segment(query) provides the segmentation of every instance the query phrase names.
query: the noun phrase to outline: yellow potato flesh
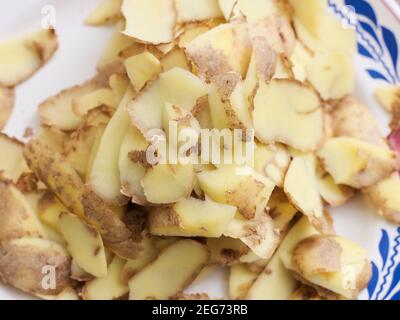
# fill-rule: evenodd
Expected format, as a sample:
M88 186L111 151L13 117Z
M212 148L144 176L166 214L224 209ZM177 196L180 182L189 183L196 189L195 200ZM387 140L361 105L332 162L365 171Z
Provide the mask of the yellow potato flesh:
M300 41L296 41L296 43L292 56L290 57L290 61L293 65L292 70L294 74L295 79L304 82L307 76L307 71L306 71L309 63L311 59L311 55Z
M144 42L155 44L166 43L173 41L174 32L174 28L176 17L173 0L148 0L144 1L138 0L124 0L122 6L122 12L126 20L126 27L123 33L128 36Z
M141 184L143 188L146 199L151 203L158 204L167 204L176 202L189 196L193 189L195 175L192 164L159 164L148 169L141 181Z
M55 195L50 192L48 192L43 195L39 201L38 205L39 217L42 222L51 227L59 233L61 233L59 223L59 217L62 212L66 212L67 210L56 197Z
M118 104L119 104L128 88L129 84L129 79L127 75L121 74L114 74L110 76L109 81L109 85L113 92L116 100Z
M208 100L210 108L210 114L211 120L213 127L217 129L222 130L229 127L229 120L226 114L225 109L225 105L222 100L220 94L215 86L211 86L209 95L208 96Z
M256 137L266 144L278 141L289 145L297 149L304 151L315 151L320 145L324 137L323 112L318 96L311 89L304 87L298 83L285 80L273 80L270 84L260 83L258 90L254 98L254 109L253 114L255 133Z
M292 7L294 11L295 16L300 20L310 33L316 36L317 35L322 21L321 16L326 14L327 9L327 5L325 0L305 0L300 2L295 0L290 0L289 2Z
M395 102L400 101L400 87L398 86L384 86L386 87L381 87L375 90L375 95L378 100L385 109L391 112L393 108Z
M149 83L133 101L128 104L128 111L131 117L132 121L140 131L145 135L150 129L160 129L162 126L162 111L166 102L179 106L184 109L189 111L195 106L197 99L207 94L207 85L194 75L183 69L175 68L159 75L159 78Z
M124 62L127 72L127 73L136 92L140 91L146 83L148 81L156 77L162 70L160 62L156 57L148 52L146 51L142 53L128 58Z
M86 175L89 170L90 162L92 154L95 150L93 148L98 140L100 140L105 128L104 124L96 127L94 126L86 126L81 129L83 130L77 130L70 138L64 147L66 159L74 168L81 177L86 181Z
M247 19L248 22L253 23L269 17L271 17L279 14L279 9L275 1L265 0L254 0L250 1L244 0L237 0L237 7L244 15Z
M311 153L306 155L298 156L292 160L285 178L284 187L285 192L293 203L306 215L312 219L317 218L315 219L321 218L323 214L323 210L315 173L315 158Z
M82 292L82 296L84 300L111 300L119 298L127 293L128 293L129 289L126 283L123 283L121 277L122 272L125 261L117 256L115 256L112 261L107 270L107 275L103 277L99 277L95 279L88 281L83 288Z
M121 22L116 24L113 35L111 37L103 53L97 66L97 68L101 70L106 68L109 64L110 65L119 59L119 55L123 50L127 48L134 43L134 40L127 36L121 33L121 29L123 28L123 24Z
M35 219L40 223L41 227L44 231L45 239L50 240L59 244L64 247L66 244L60 233L57 229L50 226L43 222L40 216L40 206L39 204L42 197L45 193L45 191L24 191L24 195L30 207L33 211L35 215Z
M219 8L217 0L202 0L201 2L195 1L196 2L185 0L176 0L175 4L177 12L177 18L178 22L183 22L198 21L216 18L221 17L222 13Z
M113 21L117 19L121 14L120 10L121 8L122 0L103 0L89 15L85 20L85 24L92 25L102 25Z
M103 105L103 104L116 109L116 100L114 94L112 90L107 88L102 88L89 93L79 97L73 98L72 103L73 112L78 116L82 117L90 110Z
M6 125L12 113L14 107L15 99L15 89L13 88L4 88L0 87L0 130L2 130Z
M234 7L237 2L237 0L218 0L218 3L223 14L226 20L229 20L232 14L232 12Z
M335 207L340 206L346 203L350 199L353 194L353 190L345 186L336 184L332 176L326 173L323 177L317 175L317 180L318 186L321 196L325 202L327 202L330 206Z
M137 274L129 281L130 296L130 300L156 299L168 299L180 292L188 285L192 282L207 262L209 258L209 254L205 246L193 240L181 240L171 245L160 254L158 258Z
M245 299L266 300L284 300L289 298L296 288L297 283L289 270L287 270L289 262L291 264L291 253L299 241L313 235L318 234L317 230L313 228L306 217L303 217L289 232L286 236L275 254L266 267L266 272L261 273L250 289Z
M154 239L146 238L141 243L142 247L142 251L141 251L136 259L128 259L124 265L121 272L121 279L127 282L134 275L141 270L151 262L156 259L156 258L159 253L160 249L155 247Z
M0 157L0 175L5 178L10 179L16 182L22 173L29 171L23 156L23 145L22 143L7 136L3 134L0 134L0 152L4 155L8 155Z
M319 156L323 162L325 169L330 173L337 184L344 184L355 188L368 187L389 176L394 169L394 155L392 151L382 148L376 146L353 138L342 137L329 140L319 152Z
M84 95L98 89L99 85L94 81L89 80L81 85L72 87L64 90L54 96L47 99L39 105L39 114L43 123L50 126L53 126L59 129L68 131L76 129L80 124L82 119L73 112L72 105L73 99Z
M191 198L178 202L170 208L171 211L155 210L150 214L150 232L155 235L182 236L216 237L220 237L227 227L233 218L236 212L236 208L231 206L216 203L210 200L199 200L194 198Z
M340 252L339 262L340 270L329 272L324 272L308 274L301 274L306 280L316 285L327 289L348 299L354 299L355 297L363 287L359 286L366 286L366 282L363 274L370 275L369 264L367 257L368 255L365 249L354 243L346 239L336 236L332 238L338 244L341 251ZM314 265L316 261L309 261L310 266ZM358 279L361 275L362 279Z
M308 48L314 52L329 52L331 51L344 53L350 55L354 55L356 51L356 34L354 29L350 28L344 28L339 20L329 12L320 19L319 27L317 30L317 36L310 33L300 20L295 17L294 20L294 24L298 37L306 46Z
M57 37L53 30L43 29L29 34L23 37L9 40L0 44L0 86L12 87L22 82L33 75L52 55L57 48Z
M162 67L165 72L170 70L176 67L190 71L191 67L188 61L184 52L182 48L177 48L173 50L172 50L161 59L161 63Z
M118 162L121 145L129 128L130 124L125 108L128 102L133 98L134 94L132 89L128 89L116 112L115 113L108 124L104 132L99 146L97 152L96 157L91 168L90 177L90 183L95 192L97 193L109 202L117 202L121 199L120 188L121 190L120 176ZM103 182L107 180L107 184Z
M123 194L132 198L132 202L140 204L146 204L147 202L145 197L143 188L140 183L146 172L146 168L142 163L133 161L129 155L132 152L145 153L148 146L148 142L144 138L138 129L132 126L128 131L121 146L119 158L119 168L121 187L121 191Z
M18 190L11 182L0 180L0 198L2 204L0 208L0 216L2 223L0 229L0 239L1 241L13 238L17 238L25 236L28 237L41 237L46 238L46 230L42 225L35 211L31 206L28 200L21 191Z
M247 25L243 23L241 24L231 24L222 24L202 34L189 43L185 45L186 53L190 59L198 69L201 77L210 79L214 77L230 71L234 71L243 76L245 76L247 69L251 54L251 47L247 33Z
M400 179L397 171L388 178L381 181L375 185L363 190L366 197L372 204L376 209L379 214L386 218L390 221L399 224L400 222L400 199L399 195L400 185Z
M290 163L290 156L288 152L284 146L280 144L272 145L266 145L258 143L254 151L254 169L261 174L264 174L277 184L277 186L282 187L285 175Z
M61 233L67 243L68 250L78 265L87 272L97 277L103 277L107 275L107 263L102 239L99 233L92 227L86 224L76 216L66 213L62 213L59 217L59 225Z
M252 271L244 264L237 264L230 267L229 282L229 295L230 299L244 299L249 289L258 276L258 274Z
M327 100L332 99L339 99L353 92L355 81L355 75L352 60L346 55L342 53L327 53L323 54L318 54L311 59L307 67L307 78L318 91L323 99Z
M255 216L258 210L263 210L263 208L267 202L275 185L273 182L255 172L250 175L240 175L240 167L234 166L223 166L215 171L205 171L197 174L201 189L215 201L238 207L239 211L246 217L251 218Z
M262 213L250 220L244 219L239 215L234 218L225 230L224 235L232 238L239 239L251 249L253 253L261 259L269 259L273 254L278 245L279 239L279 231L275 227L272 219L267 215Z

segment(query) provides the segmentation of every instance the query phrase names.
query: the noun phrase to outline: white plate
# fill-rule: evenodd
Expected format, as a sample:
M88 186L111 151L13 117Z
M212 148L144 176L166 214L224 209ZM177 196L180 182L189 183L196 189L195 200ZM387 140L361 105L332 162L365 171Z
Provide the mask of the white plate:
M27 125L34 128L38 123L36 108L39 103L60 90L88 79L95 73L95 66L111 33L111 27L94 28L85 26L82 22L89 12L95 7L99 0L28 0L20 1L0 0L0 40L13 35L39 28L48 8L55 8L56 29L60 39L60 46L54 58L32 78L18 87L16 91L17 96L15 110L4 132L21 139ZM376 102L372 94L374 88L385 83L398 83L400 79L399 65L396 60L399 52L397 43L400 43L400 9L396 0L329 0L330 7L342 19L346 20L345 13L350 11L343 10L345 4L354 5L360 54L356 57L357 73L356 96L370 107L381 123L383 132L388 133L388 116ZM374 273L369 289L362 293L360 299L400 299L400 257L397 253L400 249L400 229L386 222L375 214L373 209L363 202L362 198L357 198L342 208L333 211L336 229L339 234L349 238L367 248L374 263ZM227 288L227 274L222 270L217 270L204 281L191 287L189 292L207 292L214 297L226 296ZM0 285L0 299L24 299L29 297L11 288Z

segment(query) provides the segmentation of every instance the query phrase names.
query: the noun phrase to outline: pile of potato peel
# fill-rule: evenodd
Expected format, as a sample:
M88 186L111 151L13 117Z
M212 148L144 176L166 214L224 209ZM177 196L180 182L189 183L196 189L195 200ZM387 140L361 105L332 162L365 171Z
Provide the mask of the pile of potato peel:
M400 224L400 178L398 173L400 148L400 88L379 88L375 95L393 116L391 136L386 140L369 108L352 96L355 77L353 63L356 47L355 31L344 27L328 9L326 0L105 0L84 21L90 25L114 24L115 31L104 53L93 78L50 97L37 107L42 125L26 144L0 133L0 163L0 279L5 283L43 299L209 299L205 294L187 295L183 291L192 284L205 278L217 266L229 269L229 299L277 300L355 299L370 281L371 269L366 250L335 233L329 209L344 205L359 192L375 207L378 214L395 224ZM172 123L181 134L185 130L227 130L238 144L222 145L221 152L234 153L236 146L246 145L249 136L235 133L253 132L255 139L253 162L245 165L214 162L178 163L152 162L147 158L157 132L164 133L167 150L179 148L168 130ZM41 30L0 44L0 98L0 128L5 125L13 105L14 87L30 77L51 58L59 45L55 30ZM42 285L44 266L54 267L57 286L49 288ZM201 159L205 146L197 142L185 155Z

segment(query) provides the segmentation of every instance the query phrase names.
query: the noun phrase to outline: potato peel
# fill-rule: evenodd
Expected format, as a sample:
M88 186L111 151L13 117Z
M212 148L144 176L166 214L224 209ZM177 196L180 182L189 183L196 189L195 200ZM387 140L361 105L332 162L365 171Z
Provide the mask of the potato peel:
M0 131L4 128L8 121L12 113L14 105L15 99L15 92L13 88L1 88L0 86Z
M97 89L103 88L106 84L102 75L99 75L90 80L87 81L82 84L63 90L57 94L47 99L39 105L38 110L42 123L43 123L49 126L53 126L61 130L69 131L77 128L81 122L81 118L74 113L72 107L73 99L88 93Z
M289 80L273 80L268 84L261 82L254 97L254 109L253 114L255 133L256 137L261 141L267 144L278 141L302 151L314 151L320 147L324 141L324 121L323 110L318 95L312 90L298 82ZM290 95L289 90L293 92Z
M171 42L174 38L174 31L176 20L176 15L174 1L172 0L149 0L145 1L137 0L124 0L121 9L126 21L126 27L123 33L128 36L145 43L158 44ZM157 7L157 11L153 9Z
M204 0L200 2L196 2L185 0L175 0L175 6L177 13L177 22L182 23L212 19L221 17L222 13L220 10L217 0Z
M247 33L247 25L243 23L236 24L231 23L227 24L222 24L202 34L189 43L185 45L186 54L198 70L199 76L204 79L211 79L216 76L232 71L236 72L244 76L246 72L251 53L251 46L250 39Z
M57 35L53 29L44 29L29 34L23 37L11 40L0 44L0 54L2 57L0 64L0 86L5 87L13 87L28 79L51 58L57 49L58 45L58 40Z
M119 18L121 17L121 10L122 0L104 0L85 18L85 24L90 25L97 26L106 24L111 22L115 22Z
M140 250L139 245L131 239L131 233L126 226L105 203L103 199L96 195L88 186L84 186L79 176L65 159L59 154L49 147L35 140L31 140L24 150L24 155L30 167L36 174L57 196L61 201L71 212L88 221L100 232L107 247L125 257L135 257Z
M206 247L202 244L193 240L182 240L173 244L167 248L151 263L129 281L130 295L130 300L157 299L166 299L171 298L189 285L207 263L209 258L209 253ZM156 279L158 285L156 288L148 283L153 283ZM185 254L189 251L190 255Z
M70 258L64 249L59 245L51 241L37 238L27 238L22 238L3 241L0 246L0 277L4 283L12 285L26 292L37 295L56 295L62 292L63 290L71 285L69 277L70 267ZM56 271L56 288L52 289L43 288L42 283L43 275L42 271L44 267L49 265L54 267ZM30 270L29 277L26 276L26 270Z
M229 296L235 299L354 299L366 286L372 273L366 252L356 244L336 235L328 208L344 205L359 189L383 217L396 224L400 224L400 193L398 133L400 125L400 105L397 85L378 88L375 96L392 115L392 134L385 140L372 113L352 96L354 85L355 32L340 23L322 0L237 0L103 0L85 20L89 26L115 23L113 33L97 65L97 75L82 84L66 89L39 105L40 127L35 135L27 129L27 145L0 133L0 152L7 156L0 159L0 279L42 299L134 299L211 299L207 294L185 294L183 289L205 279L216 267L230 268ZM54 30L41 30L0 44L0 126L4 127L14 104L14 86L29 78L52 57L59 44ZM57 289L50 291L39 288L42 261L57 267Z
M166 72L161 73L157 79L149 82L137 96L128 104L127 109L133 123L142 133L145 137L147 132L153 129L162 129L162 111L166 102L179 106L186 110L190 111L195 106L197 99L207 94L207 86L197 77L184 69L174 68ZM179 93L175 91L176 86L180 86L181 88Z
M385 179L374 185L363 190L364 195L377 210L378 214L384 217L388 220L398 225L400 224L400 204L398 196L396 196L400 187L400 179L399 174L395 171L389 178Z

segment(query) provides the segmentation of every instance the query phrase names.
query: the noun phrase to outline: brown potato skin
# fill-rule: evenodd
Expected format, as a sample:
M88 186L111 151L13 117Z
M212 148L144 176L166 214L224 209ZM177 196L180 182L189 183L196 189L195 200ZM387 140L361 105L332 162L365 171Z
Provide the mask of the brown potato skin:
M334 235L335 233L333 219L329 211L325 209L323 213L323 216L319 218L313 218L312 217L311 222L316 229L322 234L330 235Z
M24 194L37 192L38 190L38 185L37 185L39 181L35 174L32 172L25 172L21 174L16 183L16 187Z
M79 126L80 122L76 121L75 125L71 125L67 126L61 125L61 127L57 121L57 118L53 115L49 116L48 110L57 109L60 101L66 98L72 102L72 99L78 96L89 93L89 92L106 87L108 87L108 80L110 75L115 71L116 71L115 67L109 67L108 69L102 70L94 77L86 81L79 85L76 85L61 91L55 95L48 98L44 101L40 103L38 107L38 111L42 124L49 126L55 127L61 130L66 131L75 130ZM78 119L74 120L80 119L74 115L72 116Z
M379 124L370 110L353 97L348 96L335 105L331 113L333 132L334 136L339 137L343 136L352 137L375 145L380 147L387 148L387 144L380 131Z
M10 181L0 179L0 241L27 236L28 237L42 237L40 230L35 230L25 225L25 220L29 219L29 214L24 207L15 196L15 192L19 192Z
M127 227L114 213L102 198L101 198L88 186L83 184L79 176L69 163L58 153L50 147L37 140L31 140L26 146L24 152L28 165L36 174L60 200L64 204L68 210L84 219L90 224L96 227L100 233L104 241L106 246L122 257L127 258L135 258L140 251L140 247L138 243L132 240L132 234Z
M224 267L226 267L240 262L240 257L248 253L250 249L242 242L239 240L226 237L219 238L210 238L206 240L206 244L210 252L210 265L218 265Z
M49 189L53 191L57 197L61 200L68 210L83 218L84 214L83 207L80 198L82 192L83 184L79 176L75 171L55 149L39 140L34 139L27 144L24 150L24 156L28 165L35 174L47 185Z
M400 89L399 89L397 94L397 98L393 104L392 107L392 118L390 124L390 128L394 131L400 128Z
M333 292L327 289L314 284L305 279L306 276L301 269L300 263L302 254L307 253L314 248L318 249L318 245L322 249L326 249L327 252L323 254L323 258L325 261L321 263L321 268L315 270L316 272L321 273L334 271L337 267L341 268L339 260L342 248L340 246L336 248L326 241L330 239L334 240L335 236L333 235L316 235L305 239L297 245L293 252L293 263L296 270L293 271L293 276L302 283L315 289L320 297L330 300L343 299L340 295ZM365 265L362 271L358 274L355 287L352 291L352 299L356 299L360 292L366 288L372 275L372 268L371 263L367 260L365 260Z
M307 286L313 288L322 299L329 300L343 300L344 298L338 294L331 292L331 291L320 286L315 285L312 283L304 279L299 273L293 271L293 275L296 280L297 280L302 284Z
M3 241L0 245L0 277L5 284L9 284L26 292L36 294L55 295L63 291L66 287L70 286L70 280L69 276L70 270L70 259L66 253L64 255L61 251L51 247L45 248L36 247L32 245L18 245L12 241ZM44 289L41 284L44 276L41 269L46 265L50 265L55 267L56 273L56 289Z
M155 228L166 226L174 226L178 228L179 228L180 224L179 217L173 209L174 208L168 207L155 207L154 209L150 211L148 218L148 222L149 228L150 233L153 233Z
M301 241L296 247L293 252L292 260L294 265L298 271L302 274L308 274L307 270L304 270L303 265L303 257L308 254L313 253L314 258L319 257L316 259L313 272L317 273L334 272L340 270L340 258L342 250L335 240L333 236L325 235L319 235L307 238Z
M322 298L314 288L304 285L300 285L292 295L290 299L291 300L325 300L325 298Z
M363 150L359 150L359 154L361 157L366 159L365 165L356 173L345 182L345 185L354 189L364 189L370 187L387 178L396 170L396 157L394 152L391 152L390 158L384 159L380 159L371 155L367 153ZM319 158L321 164L324 169L333 176L333 172L329 172L328 159L321 156ZM345 139L349 137L338 137L331 140L338 139ZM381 147L382 150L389 151L389 147L383 148ZM362 140L354 138L349 138L354 140L354 142ZM364 143L366 141L361 141Z
M223 300L222 298L216 299L210 298L208 294L207 293L203 293L187 294L180 293L175 296L172 297L171 300L188 300L193 301L198 300L196 301L207 300Z
M363 194L366 198L376 209L378 213L390 222L395 224L400 225L400 211L397 211L387 207L386 203L385 196L383 195L375 189L375 185L370 187L363 190Z
M137 242L132 239L132 233L124 222L118 218L102 199L88 186L84 186L84 188L81 199L82 203L84 207L85 215L89 222L90 222L98 228L107 247L114 251L118 255L124 258L135 258L139 253L141 249L140 242Z
M43 44L35 41L33 45L37 51L41 59L42 65L44 65L53 55L58 48L58 37L55 30L53 29L48 29L47 32L48 42L52 42L54 46L48 47L44 46Z

